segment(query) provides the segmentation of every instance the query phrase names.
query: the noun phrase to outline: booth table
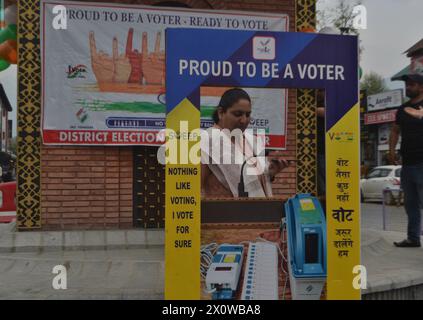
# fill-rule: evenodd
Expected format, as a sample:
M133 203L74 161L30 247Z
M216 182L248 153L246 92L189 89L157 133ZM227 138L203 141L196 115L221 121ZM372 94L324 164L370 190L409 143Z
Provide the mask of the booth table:
M201 246L212 243L221 244L244 244L244 262L246 261L248 250L248 242L261 241L256 238L262 238L278 244L283 251L284 257L288 256L286 245L281 242L281 220L285 217L284 206L285 199L273 198L248 198L244 199L212 199L202 200L201 235ZM278 299L291 300L291 295L289 283L289 275L282 270L281 263L282 257L278 253ZM244 272L244 266L243 264L241 272L235 299L240 299L242 291ZM201 287L201 300L207 300L211 299L211 294L206 293L204 280L202 280ZM283 262L283 268L288 272L287 262ZM325 293L323 293L321 299L325 299ZM286 234L284 234L284 239L287 239Z

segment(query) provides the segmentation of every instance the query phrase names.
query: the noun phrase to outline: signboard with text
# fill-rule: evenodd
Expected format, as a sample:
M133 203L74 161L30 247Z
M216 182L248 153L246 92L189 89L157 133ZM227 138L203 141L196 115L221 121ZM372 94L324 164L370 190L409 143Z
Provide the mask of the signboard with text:
M385 109L398 107L402 104L403 98L403 92L402 89L400 89L389 91L367 96L367 111L370 112Z
M364 124L367 125L384 123L391 122L395 121L395 119L397 111L396 109L392 110L388 110L379 112L369 113L364 114Z
M165 128L166 106L165 75L165 29L174 27L216 29L268 31L288 31L289 26L288 15L284 14L189 9L152 7L133 5L56 1L43 0L41 4L42 22L41 41L42 73L42 135L44 144L67 145L161 145L165 138L159 131ZM268 141L267 148L286 149L286 144L288 95L285 89L264 90L260 88L246 88L257 107L252 115L250 127L265 129ZM204 87L201 91L201 128L213 126L212 114L226 88ZM56 28L58 13L52 9L60 5L66 9L66 28Z
M200 88L204 86L227 86L269 88L309 88L326 90L326 186L327 248L327 299L361 299L360 287L353 286L356 267L360 265L360 215L359 168L360 112L357 65L358 57L357 37L285 32L262 32L185 29L166 30L166 42L167 127L172 134L166 146L166 150L180 150L174 159L168 159L166 164L165 225L165 299L200 299L200 213L201 164L197 158L200 123ZM211 73L211 65L221 65L220 72ZM206 72L197 69L199 65L209 66ZM256 107L253 101L252 110Z

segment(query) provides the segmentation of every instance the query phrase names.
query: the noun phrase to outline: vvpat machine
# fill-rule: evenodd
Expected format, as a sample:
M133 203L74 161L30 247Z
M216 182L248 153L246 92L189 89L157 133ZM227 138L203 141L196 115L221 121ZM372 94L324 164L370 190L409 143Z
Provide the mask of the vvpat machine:
M293 300L319 300L326 280L327 273L326 254L326 225L324 213L318 200L309 194L299 194L289 199L285 204L288 254L288 266L291 291Z

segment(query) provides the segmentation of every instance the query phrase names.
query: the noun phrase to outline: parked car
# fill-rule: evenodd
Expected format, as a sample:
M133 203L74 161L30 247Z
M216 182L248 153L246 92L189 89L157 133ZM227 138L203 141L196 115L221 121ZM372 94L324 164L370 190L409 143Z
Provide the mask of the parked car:
M0 223L7 223L11 222L16 219L16 181L12 181L10 182L0 183Z
M395 165L389 165L385 166L379 166L371 169L366 177L366 178L360 180L361 199L363 203L367 200L378 200L382 201L382 194L384 189L389 189L386 194L385 202L388 204L393 204L397 203L398 198L400 194L400 182L401 166Z

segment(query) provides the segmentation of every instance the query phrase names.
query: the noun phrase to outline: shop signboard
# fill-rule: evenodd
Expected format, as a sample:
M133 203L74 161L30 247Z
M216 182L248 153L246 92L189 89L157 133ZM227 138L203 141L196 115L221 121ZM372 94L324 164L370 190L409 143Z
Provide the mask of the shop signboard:
M397 110L395 109L392 110L388 110L379 112L370 113L366 113L364 116L364 124L367 125L386 123L395 121Z
M403 100L403 93L402 89L398 89L389 91L367 96L367 111L369 112L386 109L398 107L402 104Z

